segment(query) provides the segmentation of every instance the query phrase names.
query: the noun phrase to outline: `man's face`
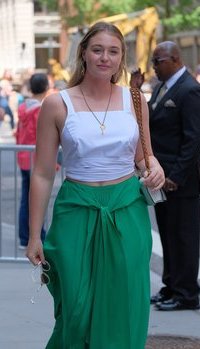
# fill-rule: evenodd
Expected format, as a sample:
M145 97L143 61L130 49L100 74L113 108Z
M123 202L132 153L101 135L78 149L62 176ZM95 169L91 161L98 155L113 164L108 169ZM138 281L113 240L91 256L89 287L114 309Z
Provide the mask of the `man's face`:
M162 48L156 48L153 54L152 60L153 68L157 76L160 81L166 81L174 74L175 70L175 64L172 56L169 55L169 53L167 53L167 51Z

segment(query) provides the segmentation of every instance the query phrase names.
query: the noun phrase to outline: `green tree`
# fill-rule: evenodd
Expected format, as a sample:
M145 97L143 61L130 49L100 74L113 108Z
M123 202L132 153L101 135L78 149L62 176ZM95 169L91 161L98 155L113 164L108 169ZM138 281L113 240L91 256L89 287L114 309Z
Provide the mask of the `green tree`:
M55 0L38 0L39 3L46 6L49 11L56 11L58 8L58 2Z
M60 14L62 19L67 22L68 26L78 25L83 26L88 24L92 22L101 17L113 15L121 13L126 13L134 11L134 6L135 0L98 0L100 1L92 0L67 0L62 2L62 4L58 5ZM41 4L45 4L50 11L55 9L55 7L59 2L55 0L39 0ZM72 2L74 10L73 15L69 9Z
M181 13L177 13L170 17L165 19L164 22L171 30L173 33L173 31L191 29L195 29L200 27L200 6L189 12L186 12L182 14Z
M164 31L164 39L167 38L168 33L175 32L181 30L191 29L200 27L200 0L111 0L67 0L62 2L62 5L58 6L63 22L67 23L67 26L79 25L82 26L86 25L101 17L113 15L121 13L127 13L139 10L143 10L144 8L152 6L156 7L163 25ZM38 0L47 6L50 10L55 9L58 3L56 0ZM74 9L73 14L70 10L69 2L73 7Z
M144 8L148 6L155 6L157 9L164 28L164 37L167 38L168 33L178 32L176 31L198 28L200 25L200 0L162 0L158 1L150 0L135 0L135 9L140 9Z

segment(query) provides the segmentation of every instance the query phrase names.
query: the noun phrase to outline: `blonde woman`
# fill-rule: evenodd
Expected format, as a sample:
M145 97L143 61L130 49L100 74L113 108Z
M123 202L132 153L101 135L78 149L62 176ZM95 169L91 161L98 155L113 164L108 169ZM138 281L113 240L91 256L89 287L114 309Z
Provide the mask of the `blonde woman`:
M45 98L39 118L36 160L31 182L30 205L30 226L31 234L26 255L34 265L48 261L50 266L49 275L49 290L54 298L56 323L46 349L144 349L147 334L150 298L149 281L149 262L151 251L151 236L150 223L146 203L140 192L140 183L134 174L136 166L146 173L138 128L129 90L116 84L125 71L125 44L121 32L111 24L100 22L92 26L79 44L75 71L69 82L68 89ZM64 166L66 170L66 178L56 198L52 223L43 246L40 240L41 227L54 180L56 156L59 144L62 145ZM152 153L148 125L148 110L144 97L142 97L145 125L145 133L151 165L151 173L145 180L145 184L155 189L161 188L164 182L164 175L162 169Z

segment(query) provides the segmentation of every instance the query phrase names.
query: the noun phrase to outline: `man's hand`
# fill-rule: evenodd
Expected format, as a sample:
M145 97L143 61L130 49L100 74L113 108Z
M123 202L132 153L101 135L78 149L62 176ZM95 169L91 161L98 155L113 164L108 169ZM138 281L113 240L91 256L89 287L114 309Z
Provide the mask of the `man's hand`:
M141 73L141 69L139 67L137 70L133 70L131 73L130 84L131 88L139 88L139 90L144 82L144 79L145 73Z
M166 192L170 192L175 191L178 189L178 185L174 182L168 178L165 179L165 183L163 187L163 188Z

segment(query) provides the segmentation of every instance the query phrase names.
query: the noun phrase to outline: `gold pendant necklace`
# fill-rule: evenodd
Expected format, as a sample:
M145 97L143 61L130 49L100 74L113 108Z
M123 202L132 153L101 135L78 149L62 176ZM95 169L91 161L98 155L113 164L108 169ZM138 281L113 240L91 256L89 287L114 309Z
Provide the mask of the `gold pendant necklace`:
M105 122L106 118L110 103L112 92L112 83L111 86L110 93L109 97L105 113L103 119L103 121L101 122L92 110L89 105L86 99L82 89L80 85L79 84L80 90L84 100L87 107L94 117L98 123L99 123L102 135L104 135L105 129L106 129Z

